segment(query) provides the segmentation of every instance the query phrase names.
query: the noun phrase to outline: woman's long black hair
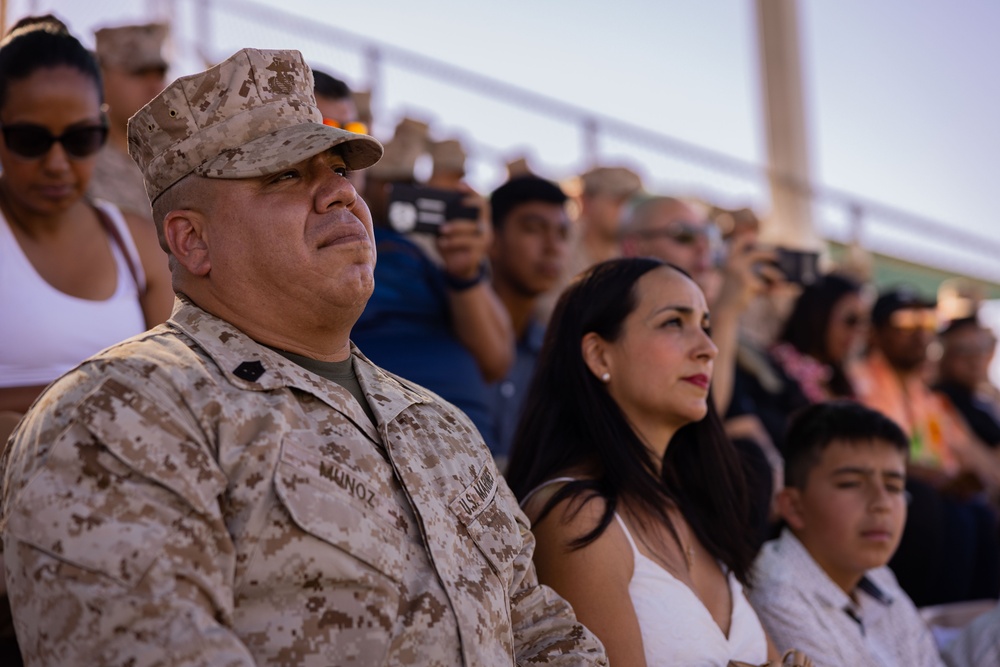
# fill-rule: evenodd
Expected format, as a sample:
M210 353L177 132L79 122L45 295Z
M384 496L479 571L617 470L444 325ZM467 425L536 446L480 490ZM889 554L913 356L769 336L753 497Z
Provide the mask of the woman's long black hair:
M601 262L579 276L563 293L553 313L515 436L507 479L517 498L522 500L532 489L575 466L597 464L597 477L568 483L547 502L538 521L563 499L575 497L585 501L597 496L605 500L605 511L596 529L570 543L575 549L586 545L601 535L611 522L621 500L665 525L677 540L677 533L666 510L676 505L706 550L745 583L755 552L753 535L750 527L748 489L740 462L709 397L707 417L680 429L670 441L659 472L648 450L604 385L590 370L583 359L581 341L590 331L611 342L621 337L623 321L637 306L635 284L649 271L668 265L684 275L683 271L653 258L629 258Z
M827 274L812 284L805 287L797 300L777 340L789 343L799 351L829 366L832 372L828 385L832 394L841 397L853 397L855 392L844 368L843 362L831 359L827 349L827 336L831 321L832 312L837 303L846 296L861 293L861 285L848 277L836 274Z

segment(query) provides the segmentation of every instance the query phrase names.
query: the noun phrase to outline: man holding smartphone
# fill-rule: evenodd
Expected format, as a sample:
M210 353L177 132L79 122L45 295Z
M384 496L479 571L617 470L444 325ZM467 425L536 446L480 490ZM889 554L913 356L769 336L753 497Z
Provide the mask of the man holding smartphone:
M385 165L368 170L366 190L374 221L378 258L375 274L375 290L353 332L353 339L375 363L398 375L426 387L465 412L491 446L492 427L489 384L503 377L514 360L514 336L510 317L490 284L486 260L493 239L486 203L462 181L445 192L415 182L413 164L427 146L427 126L405 119L397 128L395 137L386 144ZM413 216L403 216L405 224L400 225L396 213L406 207ZM434 219L437 224L416 224Z

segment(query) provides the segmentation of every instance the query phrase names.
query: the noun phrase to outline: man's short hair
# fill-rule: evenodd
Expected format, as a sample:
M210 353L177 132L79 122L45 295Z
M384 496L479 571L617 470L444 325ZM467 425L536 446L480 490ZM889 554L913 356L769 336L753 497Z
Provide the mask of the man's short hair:
M647 227L654 212L658 211L662 207L680 208L689 206L683 199L669 196L645 194L641 194L633 197L629 200L622 214L622 227L621 232L622 236L629 236L641 231Z
M490 197L491 215L493 227L498 230L502 228L506 218L515 207L528 202L541 202L562 205L567 201L568 197L557 184L533 175L527 175L511 179L496 189Z
M839 400L811 405L794 414L791 419L784 443L785 486L801 489L805 488L809 473L819 463L823 450L835 441L850 444L866 444L878 441L888 443L905 455L909 452L909 439L898 424L883 414L851 400Z
M642 181L637 173L626 167L596 167L581 175L580 178L583 194L592 196L603 195L626 198L636 195L642 190Z
M872 326L877 329L885 327L890 321L893 314L899 310L914 309L933 309L937 305L935 300L921 295L916 289L906 285L900 285L882 292L873 306L871 317Z
M333 100L347 99L352 97L352 93L348 85L340 79L320 70L314 69L312 71L314 79L314 89L315 95Z

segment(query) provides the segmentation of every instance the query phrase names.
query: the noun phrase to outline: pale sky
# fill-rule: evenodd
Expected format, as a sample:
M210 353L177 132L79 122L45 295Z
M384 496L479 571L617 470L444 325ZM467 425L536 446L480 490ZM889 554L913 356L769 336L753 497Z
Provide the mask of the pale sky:
M755 164L765 163L753 0L618 0L506 0L502 3L449 0L371 0L349 3L314 0L215 0L208 25L196 27L198 3L191 0L9 0L9 21L29 12L54 11L88 44L94 28L159 17L174 20L177 63L171 75L187 74L203 67L191 51L203 34L213 35L203 55L219 61L243 46L299 48L313 64L341 75L357 88L368 87L366 64L353 43L327 38L320 28L325 24L444 62ZM936 238L922 245L871 218L868 238L881 249L919 261L941 259L950 267L973 267L1000 281L1000 263L993 261L993 219L1000 203L1000 189L994 185L996 156L1000 153L1000 124L993 118L1000 106L1000 4L992 0L800 0L800 27L813 178L818 184L859 195L986 237L989 251L951 251L955 238ZM376 134L385 140L403 113L430 121L435 138L470 137L499 155L479 153L471 177L477 187L489 190L502 179L500 158L525 152L540 173L558 179L580 171L583 159L581 130L565 120L522 109L400 67L397 57L388 55L382 73ZM629 164L641 171L650 189L672 194L710 196L726 206L748 204L767 214L767 192L761 180L727 176L607 137L600 144L604 162ZM844 208L819 208L815 220L821 233L840 238L846 232ZM309 21L286 19L275 12L290 12Z

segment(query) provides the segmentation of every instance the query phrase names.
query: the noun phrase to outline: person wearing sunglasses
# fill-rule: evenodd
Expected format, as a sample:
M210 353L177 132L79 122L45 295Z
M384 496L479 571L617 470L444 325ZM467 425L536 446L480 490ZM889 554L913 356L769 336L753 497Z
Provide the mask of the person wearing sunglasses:
M101 75L93 56L53 16L22 20L0 43L0 313L0 441L5 441L14 423L46 385L90 355L162 321L169 315L172 295L165 254L159 249L153 225L106 203L93 204L85 195L98 154L110 132L101 112L102 96Z
M369 127L359 119L358 107L355 103L354 94L346 82L324 71L313 68L314 90L317 106L323 115L325 125L358 134L369 134ZM366 170L358 170L350 173L349 178L359 193L364 194L366 179Z
M95 32L95 51L101 70L108 121L108 140L104 149L99 152L91 181L90 196L111 202L121 208L151 219L152 212L140 172L128 155L127 134L127 120L165 87L168 64L162 52L169 28L164 24L154 23L101 28Z
M868 307L862 297L862 285L846 275L827 274L802 289L774 344L750 360L745 349L736 371L734 395L727 417L752 414L761 421L771 442L780 450L783 446L787 421L791 414L807 405L837 398L855 398L856 393L848 375L848 366L862 350L867 325Z
M630 211L622 228L622 251L625 256L643 256L656 257L681 266L705 291L710 303L714 296L709 289L712 284L711 274L715 273L715 254L721 247L721 238L717 227L697 208L684 200L667 196L652 196L640 200Z
M884 289L872 309L868 353L852 370L852 380L861 402L886 414L900 424L910 440L910 458L906 485L912 501L901 545L890 564L902 586L918 606L997 597L1000 592L1000 543L996 532L997 512L983 503L975 491L981 485L1000 489L1000 467L995 456L968 428L951 407L927 383L928 352L939 325L935 300L924 296L907 284Z

